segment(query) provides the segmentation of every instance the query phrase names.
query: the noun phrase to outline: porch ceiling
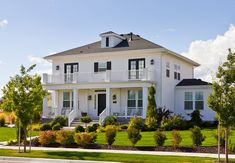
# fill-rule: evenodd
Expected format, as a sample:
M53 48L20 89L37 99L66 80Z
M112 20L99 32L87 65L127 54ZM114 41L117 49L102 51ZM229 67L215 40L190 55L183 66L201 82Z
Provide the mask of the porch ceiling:
M136 82L131 82L113 83L91 83L73 84L51 84L43 85L43 88L47 90L53 90L70 89L97 89L104 88L102 89L109 88L122 88L145 87L149 87L153 84L155 84L156 83L145 81L134 81Z

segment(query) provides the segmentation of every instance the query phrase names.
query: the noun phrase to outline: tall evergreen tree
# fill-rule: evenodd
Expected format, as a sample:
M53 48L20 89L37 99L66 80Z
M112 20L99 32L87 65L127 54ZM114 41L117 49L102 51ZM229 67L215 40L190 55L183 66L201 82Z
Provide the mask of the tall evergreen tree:
M155 95L156 91L154 86L151 86L149 89L148 99L147 114L145 121L145 125L146 124L148 128L156 128L157 123L156 116L156 106Z
M21 66L20 70L20 74L18 74L11 78L10 80L2 90L3 92L3 102L1 105L2 108L8 111L14 111L16 115L17 119L19 123L18 127L23 129L23 132L24 152L26 152L27 134L27 128L32 120L35 114L38 114L42 109L42 103L43 97L47 95L47 92L42 88L41 81L41 77L37 75L31 75L29 74L33 69L36 65L31 65L28 69L23 66Z
M213 92L209 95L208 100L209 107L216 112L219 118L219 124L221 124L225 129L225 148L226 162L228 162L228 141L229 133L228 135L229 129L230 127L235 124L235 53L233 53L229 48L229 53L227 57L227 61L225 61L222 65L218 67L218 71L216 74L217 79L212 83Z

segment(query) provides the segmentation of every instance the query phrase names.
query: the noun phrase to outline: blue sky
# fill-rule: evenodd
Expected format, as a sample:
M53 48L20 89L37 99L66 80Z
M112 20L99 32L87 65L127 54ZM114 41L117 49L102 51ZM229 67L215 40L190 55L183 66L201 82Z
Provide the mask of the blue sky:
M82 1L78 0L26 0L22 1L2 0L0 2L0 88L6 84L10 76L18 73L20 64L29 65L33 63L39 63L37 70L48 69L48 65L43 61L40 58L54 52L58 52L83 45L98 40L100 33L111 30L117 33L124 33L133 32L138 34L143 37L174 51L195 59L195 51L191 52L190 49L197 48L193 45L199 40L203 42L200 46L206 44L211 40L216 42L217 36L226 37L225 32L233 33L235 21L235 12L234 8L235 4L234 0L217 1L213 0L197 0L193 1L185 0L179 0L175 1L169 0L109 0L86 0ZM211 56L218 55L211 52Z

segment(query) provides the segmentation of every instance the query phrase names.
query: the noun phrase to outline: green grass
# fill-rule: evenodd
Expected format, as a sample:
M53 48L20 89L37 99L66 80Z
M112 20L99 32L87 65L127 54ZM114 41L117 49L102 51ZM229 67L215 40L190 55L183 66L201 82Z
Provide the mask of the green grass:
M1 127L0 128L0 142L4 141L15 140L16 138L16 128ZM33 131L32 134L32 136L35 136L39 134L39 131Z
M153 162L158 163L178 163L176 162L185 163L213 163L215 159L211 158L190 157L167 156L146 155L140 154L119 154L111 153L91 152L87 152L67 151L42 151L36 150L38 151L33 151L30 153L20 153L16 150L0 149L0 155L3 156L25 157L38 158L44 158L61 159L82 160L86 160L107 161L116 161L120 162L139 163L149 163Z
M217 144L216 140L213 135L214 134L216 130L214 129L206 129L202 130L202 132L206 137L205 141L203 142L202 146L216 146ZM141 135L142 135L142 139L135 145L137 146L154 146L155 144L153 137L154 132L142 132ZM125 132L118 132L117 135L116 140L114 143L114 145L120 145L131 146L131 144L127 137L127 133ZM182 141L180 145L183 146L192 146L192 141L190 136L191 132L188 130L184 130L186 131L180 131L180 133L182 137ZM164 133L166 134L167 138L166 143L165 141L165 146L171 146L172 144L172 132L170 131L165 131ZM106 144L105 139L105 133L99 133L97 137L97 144ZM235 144L234 133L231 137L231 141Z

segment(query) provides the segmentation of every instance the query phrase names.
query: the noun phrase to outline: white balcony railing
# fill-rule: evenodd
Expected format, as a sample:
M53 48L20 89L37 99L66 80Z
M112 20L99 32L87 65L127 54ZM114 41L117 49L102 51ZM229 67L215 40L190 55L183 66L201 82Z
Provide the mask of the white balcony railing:
M96 73L92 72L93 73L85 72L80 72L65 74L57 74L51 75L47 74L43 74L43 84L57 84L76 83L95 82L114 82L137 81L154 81L155 79L155 71L152 71L145 69L141 70L137 70L119 71L111 71L109 70L105 72L100 72Z

